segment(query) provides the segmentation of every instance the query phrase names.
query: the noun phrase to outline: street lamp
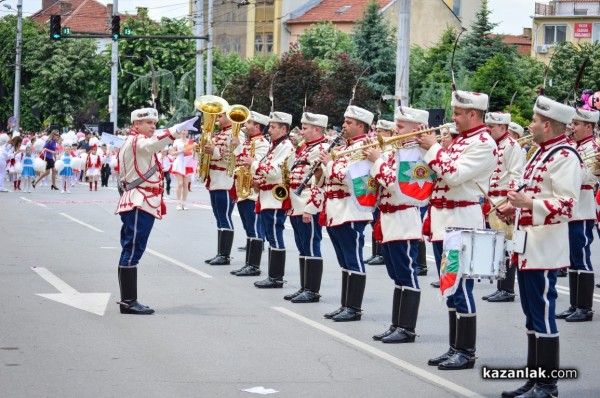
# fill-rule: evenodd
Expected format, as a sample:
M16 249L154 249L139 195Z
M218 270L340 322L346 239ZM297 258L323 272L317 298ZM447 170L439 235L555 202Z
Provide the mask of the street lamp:
M13 128L13 136L17 136L21 133L19 132L20 124L20 96L21 74L21 62L22 40L22 0L18 0L17 7L17 31L16 50L15 73L14 103L14 112L15 124ZM8 4L3 4L7 9L12 10L12 6ZM4 0L0 0L1 4Z

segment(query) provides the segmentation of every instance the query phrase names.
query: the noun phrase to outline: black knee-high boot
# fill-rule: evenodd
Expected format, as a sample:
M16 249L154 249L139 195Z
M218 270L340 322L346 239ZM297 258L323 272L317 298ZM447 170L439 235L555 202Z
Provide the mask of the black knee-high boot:
M229 265L231 259L230 255L234 237L234 230L228 229L219 230L218 249L218 255L209 262L210 265Z
M397 315L397 319L396 323L397 327L394 332L382 339L383 343L394 343L392 344L414 342L416 335L415 331L420 301L421 290L403 287Z
M349 272L345 306L344 310L331 318L333 321L337 322L360 321L362 314L362 304L366 283L366 274L362 274L353 272Z
M456 352L448 359L438 365L438 369L443 370L451 370L468 369L473 368L475 363L476 339L476 314L463 314L457 313L456 336L456 341L455 346Z
M528 331L527 334L528 345L527 364L527 368L532 369L537 369L536 358L536 337L534 331ZM501 395L502 398L512 398L520 396L526 393L531 390L535 386L537 379L530 378L524 385L517 389L512 391L503 391Z
M456 341L456 323L457 325L456 310L454 309L449 309L448 313L449 325L449 348L447 352L438 357L433 358L428 361L428 366L437 366L448 359L453 356L456 351L455 345Z
M337 309L329 313L324 314L325 319L330 319L342 312L345 308L348 288L348 284L349 270L342 268L341 291L341 306Z
M300 289L297 291L293 293L284 296L285 301L286 300L291 300L300 294L305 290L305 271L306 257L304 256L300 256L299 259L299 263L300 285Z
M262 239L258 238L249 238L247 242L247 251L246 262L245 266L233 275L240 276L257 276L261 274L260 267L264 243Z
M291 300L294 303L308 303L317 302L321 299L319 294L323 271L323 259L314 257L305 257L304 278L304 290L298 295Z
M254 285L259 288L282 288L285 282L283 278L285 270L286 254L286 249L280 249L270 248L269 260L268 269L268 277L264 280L255 282Z
M396 284L393 295L392 310L392 322L389 328L385 331L383 333L372 336L373 340L377 341L381 341L385 337L389 335L395 331L398 325L397 323L398 319L397 315L399 312L400 303L402 292L402 286Z
M594 275L593 271L580 271L577 271L578 287L576 294L576 311L564 319L568 322L580 322L591 321L593 317L592 304L593 306L594 282Z
M137 302L137 267L118 267L118 275L120 288L121 300L118 304L120 304L120 312L123 314L129 314L146 315L154 313L154 310Z
M577 274L577 270L571 270L571 268L568 272L569 282L569 288L570 304L568 309L560 313L555 315L555 319L565 319L576 311L577 294L578 288L579 279Z

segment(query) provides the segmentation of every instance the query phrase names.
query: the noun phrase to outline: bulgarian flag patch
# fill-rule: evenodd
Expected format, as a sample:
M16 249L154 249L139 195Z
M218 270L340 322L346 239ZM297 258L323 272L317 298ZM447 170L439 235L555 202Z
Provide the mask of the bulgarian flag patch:
M372 178L370 175L371 162L364 160L360 160L349 165L347 175L347 183L349 187L352 198L361 211L366 211L370 212L374 211L378 201L378 195L379 185L376 179Z
M419 206L423 206L427 204L433 191L436 175L423 160L423 156L424 150L418 147L410 147L398 150L396 155L397 173L397 180L400 195L406 203Z
M440 292L443 299L455 293L460 279L459 275L460 269L460 253L462 244L461 241L461 230L453 230L449 231L446 231L444 235L443 252L440 269Z

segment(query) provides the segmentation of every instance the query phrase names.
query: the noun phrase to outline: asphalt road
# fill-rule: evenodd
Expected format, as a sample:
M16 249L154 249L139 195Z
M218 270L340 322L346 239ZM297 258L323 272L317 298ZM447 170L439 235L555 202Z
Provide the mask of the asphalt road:
M120 219L114 213L118 195L114 187L91 193L81 184L68 196L41 186L32 194L16 192L0 193L0 397L219 397L252 396L241 390L261 386L278 391L277 397L453 396L498 396L502 390L519 387L524 380L483 380L481 368L522 368L526 358L526 339L519 299L512 303L486 303L479 297L496 289L486 281L476 284L478 322L477 359L475 369L449 372L427 366L427 359L445 352L448 344L447 311L430 284L436 277L429 246L430 274L420 278L423 291L417 329L418 337L414 344L386 345L370 339L389 327L393 286L383 266L368 266L367 287L363 304L364 316L361 322L332 323L321 316L339 306L340 273L330 241L324 236L322 247L325 264L321 302L312 304L293 304L283 300L283 296L299 288L297 256L291 228L286 229L287 258L286 277L288 282L283 289L261 290L251 285L258 277L243 278L231 276L229 271L242 265L245 254L234 249L246 242L239 217L234 215L236 231L232 266L211 267L202 261L216 254L216 229L205 188L193 188L189 211L175 211L175 202L168 202L169 214L155 226L139 269L139 300L157 310L153 316L119 315L117 271ZM578 369L578 379L559 381L560 396L597 397L600 385L596 372L600 347L600 319L573 325L559 320L561 339L561 367ZM568 281L563 277L559 281L558 311L568 307ZM598 266L600 243L593 243L593 258ZM596 289L595 306L600 302L600 289ZM266 274L266 257L262 268Z

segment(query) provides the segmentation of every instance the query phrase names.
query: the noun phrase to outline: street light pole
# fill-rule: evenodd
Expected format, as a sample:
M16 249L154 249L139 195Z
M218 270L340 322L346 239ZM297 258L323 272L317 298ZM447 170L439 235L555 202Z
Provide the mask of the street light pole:
M112 40L111 63L111 92L110 96L111 100L109 105L110 109L110 121L113 125L113 132L117 132L118 114L118 40ZM114 0L113 5L113 16L119 15L118 10L118 0Z
M18 0L17 7L17 31L16 54L15 82L14 95L14 109L15 125L13 129L13 136L19 135L20 125L20 97L21 75L21 68L22 36L22 0Z

